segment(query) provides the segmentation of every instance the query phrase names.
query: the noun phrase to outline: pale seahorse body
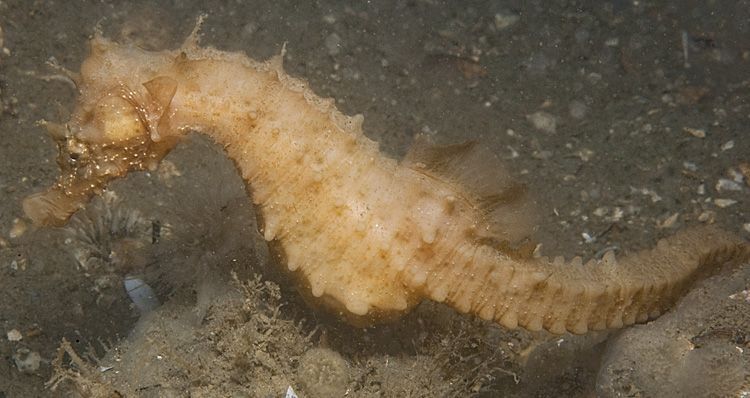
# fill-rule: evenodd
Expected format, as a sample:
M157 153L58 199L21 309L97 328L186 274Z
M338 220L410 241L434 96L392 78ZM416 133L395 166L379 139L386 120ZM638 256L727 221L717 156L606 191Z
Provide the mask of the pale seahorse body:
M654 249L617 260L612 253L583 266L579 258L569 262L532 257L516 246L529 228L518 185L513 184L490 156L470 144L438 148L419 142L401 163L380 153L377 144L361 133L362 116L349 117L337 111L332 100L318 97L303 82L283 72L280 56L261 64L243 55L198 46L195 32L179 50L152 52L94 37L89 55L75 79L80 93L77 108L66 126L47 124L59 144L62 175L50 190L30 196L23 204L27 215L39 224L60 224L110 181L132 170L152 169L187 131L203 132L225 148L246 182L261 223L261 233L279 253L281 262L299 278L301 291L355 322L386 318L404 313L425 297L512 328L545 329L557 333L621 327L659 315L682 293L701 267L747 257L747 245L734 236L714 228L691 229L662 242Z

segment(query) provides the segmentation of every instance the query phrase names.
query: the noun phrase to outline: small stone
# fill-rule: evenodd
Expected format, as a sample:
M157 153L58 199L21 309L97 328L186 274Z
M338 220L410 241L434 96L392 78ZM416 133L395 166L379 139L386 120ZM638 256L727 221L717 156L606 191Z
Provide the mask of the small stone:
M599 217L605 216L608 212L608 209L605 207L599 207L593 211L593 214Z
M551 134L556 133L556 126L557 122L555 117L547 112L539 111L527 116L527 120L532 124L532 126L538 130Z
M243 37L247 39L251 37L258 29L258 25L256 23L252 22L248 22L243 26L242 31L241 33Z
M744 179L745 181L745 176L739 171L733 168L728 168L727 173L731 178L731 180L737 183L742 183Z
M587 162L594 156L595 152L593 150L586 148L584 148L576 152L576 154L582 161Z
M750 233L750 223L744 223L743 225L743 229L747 232Z
M16 217L13 221L13 224L9 232L9 236L11 239L15 239L23 235L26 231L28 227L27 223L22 219Z
M610 38L605 41L605 46L610 47L617 47L619 44L619 38L615 38L617 37L613 38Z
M717 206L721 208L725 208L733 205L737 203L737 201L736 200L728 199L714 199L714 204Z
M683 168L689 171L694 172L698 170L698 168L696 164L692 162L686 161L684 161L683 164Z
M295 392L291 386L288 386L287 390L286 391L285 398L298 398L298 397Z
M638 189L638 188L631 187L631 192L634 193L639 193L645 196L649 196L650 197L652 202L656 203L662 200L662 198L658 193L653 190L646 188L642 188Z
M703 212L699 215L698 220L699 221L704 223L708 223L710 224L714 222L715 218L715 212L708 210Z
M39 369L41 361L41 355L35 351L32 351L26 348L21 348L13 355L13 359L16 366L20 372L25 373L34 373Z
M22 340L23 336L21 332L16 329L13 329L7 332L7 339L10 341L14 342Z
M337 397L344 396L349 382L349 367L347 361L336 352L332 350L323 348L313 348L304 354L299 361L298 378L307 395L317 397Z
M658 224L658 228L664 229L673 227L676 223L679 217L680 213L674 213L674 214L670 216L663 221L659 223Z
M496 13L494 16L494 25L497 30L502 30L507 28L513 25L519 20L519 16L515 14L503 13Z
M583 119L588 112L588 107L582 102L577 100L573 100L569 105L569 115L575 119Z
M620 221L623 217L624 213L623 209L619 207L615 207L612 214L609 218L609 221L614 222Z
M747 290L747 289L740 292L730 295L729 298L735 300L739 299L742 300L747 301L745 302L750 303L750 290Z
M536 159L542 160L546 160L551 158L553 154L552 151L546 150L541 150L539 151L535 151L532 153L532 157Z
M722 178L718 180L715 186L716 192L735 191L742 191L742 186L738 183L732 180Z
M688 133L695 137L700 138L705 138L706 136L706 131L702 129L691 128L689 127L684 127L683 130Z
M735 143L733 142L735 141L731 140L729 141L728 141L721 146L721 150L724 151L725 151L729 150L733 148Z
M590 84L596 84L600 81L602 80L602 75L598 73L594 72L593 72L588 75L587 74L587 79Z
M332 56L336 56L340 53L342 40L340 36L334 32L328 35L325 40L325 44L328 54Z

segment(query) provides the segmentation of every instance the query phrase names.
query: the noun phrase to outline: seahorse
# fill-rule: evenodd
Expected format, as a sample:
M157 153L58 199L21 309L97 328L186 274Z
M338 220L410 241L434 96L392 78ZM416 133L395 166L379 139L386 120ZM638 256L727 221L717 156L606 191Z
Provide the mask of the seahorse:
M23 211L38 225L60 225L111 181L137 170L152 170L188 131L201 131L223 147L245 181L259 220L259 230L282 264L297 280L302 294L356 324L396 318L427 298L511 328L579 333L643 322L666 311L699 275L726 262L748 259L748 243L713 226L690 229L658 243L655 248L618 259L610 252L584 265L579 256L571 260L533 256L524 241L533 223L523 190L490 152L473 143L437 146L420 137L405 158L399 161L381 153L377 143L362 134L363 116L347 116L338 111L332 99L318 97L305 82L283 72L283 53L262 63L243 55L200 46L197 28L177 50L147 51L130 44L119 44L96 33L79 73L71 73L79 92L76 108L66 125L44 122L57 143L61 173L53 187L24 199Z

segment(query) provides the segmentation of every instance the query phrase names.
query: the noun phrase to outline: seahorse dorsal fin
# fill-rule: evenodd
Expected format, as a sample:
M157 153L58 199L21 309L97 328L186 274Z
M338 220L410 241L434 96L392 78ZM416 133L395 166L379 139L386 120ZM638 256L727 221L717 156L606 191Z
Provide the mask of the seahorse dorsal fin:
M534 213L529 209L534 204L526 196L527 189L524 184L517 182L510 174L497 155L473 141L442 146L436 145L424 134L419 134L415 138L412 146L403 161L404 165L432 177L454 185L463 190L465 196L482 217L477 229L478 238L495 240L497 242L508 242L514 245L531 235L534 225Z

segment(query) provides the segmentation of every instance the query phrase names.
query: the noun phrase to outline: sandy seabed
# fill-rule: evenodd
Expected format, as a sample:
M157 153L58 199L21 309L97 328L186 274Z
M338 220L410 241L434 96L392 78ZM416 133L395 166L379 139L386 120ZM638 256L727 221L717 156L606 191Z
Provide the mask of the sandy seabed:
M108 36L153 49L174 47L191 31L196 15L208 11L202 42L265 60L286 45L285 69L309 82L318 94L335 98L342 112L365 114L364 132L395 158L404 155L415 133L424 133L443 143L477 140L501 156L529 187L542 214L537 236L546 252L593 257L611 247L624 252L645 248L682 227L713 222L748 239L750 226L747 177L750 143L747 139L750 47L750 4L739 0L729 7L695 0L674 5L658 2L471 2L400 1L361 4L274 2L199 3L40 2L0 1L0 178L0 240L0 396L23 397L120 393L130 396L283 396L290 386L301 396L685 396L740 396L747 392L750 363L750 269L744 264L698 284L676 309L648 325L578 337L512 331L460 315L440 305L426 303L397 323L365 329L352 328L306 306L285 277L276 272L257 233L241 180L218 148L196 136L179 145L157 172L133 175L111 186L111 196L94 202L64 229L36 229L24 223L19 201L49 184L57 174L54 144L37 120L65 121L75 101L75 88L48 61L76 70L85 55L87 40L98 24ZM163 305L143 316L121 286L125 277L138 277L154 289ZM60 344L69 351L56 361Z

